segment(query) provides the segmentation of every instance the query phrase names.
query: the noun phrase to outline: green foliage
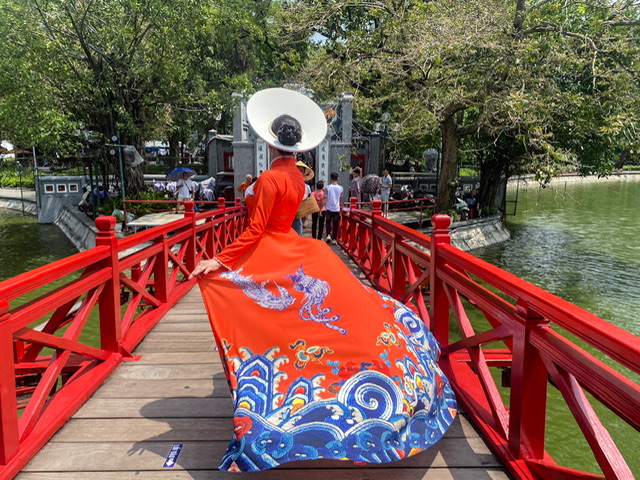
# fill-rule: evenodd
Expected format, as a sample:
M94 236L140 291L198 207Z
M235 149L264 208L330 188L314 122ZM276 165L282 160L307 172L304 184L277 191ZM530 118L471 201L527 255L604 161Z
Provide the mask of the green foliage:
M166 165L162 164L147 164L144 166L144 170L146 174L160 174L165 175L168 173L168 169Z
M175 156L179 142L194 148L207 130L230 131L235 101L231 94L235 91L250 93L259 86L280 83L291 74L306 57L308 41L281 35L278 13L279 3L266 0L253 1L227 0L213 3L202 0L150 0L146 2L97 0L83 3L25 0L0 0L0 27L3 32L3 54L0 58L0 130L2 137L18 145L35 145L44 152L76 151L88 143L81 129L99 133L98 143L103 146L118 130L122 143L140 147L145 139L160 138L168 140Z
M99 213L103 215L110 215L115 209L122 210L122 205L123 205L121 197L109 197L103 200L102 200L100 208L98 210Z
M430 134L442 131L443 160L439 190L443 205L448 204L448 185L456 174L455 164L461 156L466 163L476 163L484 171L492 171L492 182L501 175L528 172L546 179L568 168L584 173L606 173L611 167L616 150L634 149L638 141L640 84L637 71L640 64L640 45L637 41L640 18L638 7L619 2L539 2L535 3L476 0L461 2L392 1L360 2L332 0L324 2L303 1L292 4L292 29L318 32L326 38L302 75L317 92L328 94L343 91L353 92L358 116L355 120L362 131L370 130L383 111L389 111L400 124L389 145L398 157L410 151L403 142L424 148L439 144Z
M0 166L0 188L14 188L35 189L35 178L33 170L29 169L24 169L20 172L15 166Z
M454 209L448 209L437 212L440 214L448 215L452 220L452 222L456 222L460 220L460 216L459 212Z
M456 162L477 166L484 179L481 196L499 176L533 172L542 182L565 170L605 175L624 152L639 151L640 112L640 15L637 3L588 0L581 2L506 2L502 0L353 2L349 0L279 2L231 0L175 0L66 2L25 0L0 0L3 54L0 58L0 133L15 145L36 145L41 152L80 152L90 143L81 130L99 132L96 140L101 147L118 129L123 143L141 146L144 139L161 138L170 142L171 156L178 157L178 144L195 147L210 128L229 133L237 101L232 92L247 94L264 87L300 82L314 90L317 101L332 101L343 92L354 93L355 137L369 135L383 112L390 112L389 133L385 141L391 164L421 158L423 149L443 145L440 192L442 206L449 206L449 185L458 173ZM101 159L106 170L116 171L112 158Z
M482 208L482 212L481 213L482 217L488 217L493 215L499 212L499 208L495 206L487 206Z
M459 171L459 175L462 177L474 177L479 175L479 171L477 169L469 168L460 168Z
M173 198L166 192L150 190L145 192L140 192L130 199L134 201L133 203L127 203L127 212L134 214L137 217L151 213L161 211L167 211L171 210L175 207L175 203L166 203L167 200L173 200ZM145 203L134 203L137 200L145 201ZM155 200L163 201L162 202L154 203Z

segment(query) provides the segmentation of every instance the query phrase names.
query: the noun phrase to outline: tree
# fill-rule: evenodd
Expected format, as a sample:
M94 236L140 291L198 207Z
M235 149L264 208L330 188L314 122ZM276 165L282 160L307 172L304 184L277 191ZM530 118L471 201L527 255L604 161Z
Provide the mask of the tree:
M307 45L297 39L296 48L291 48L278 38L277 5L265 0L253 2L230 0L221 2L152 0L115 2L107 0L82 1L73 3L44 0L0 0L9 52L15 53L11 60L26 77L11 78L5 73L0 74L4 111L13 111L23 98L40 99L19 105L27 118L40 118L39 128L60 133L55 136L57 141L80 127L100 133L104 144L111 143L111 137L119 133L121 143L142 147L143 141L159 133L169 140L173 148L191 138L195 130L211 128L216 122L231 122L231 94L233 90L249 91L259 84L287 75L304 56ZM29 144L43 141L43 135L36 136L35 127L27 120L7 114L0 128L30 140ZM142 187L141 168L128 168L126 176L128 182L127 191L133 192ZM117 157L104 154L105 165L116 171ZM46 110L51 112L50 119L40 117Z
M397 117L424 124L433 118L439 124L442 142L442 164L437 208L448 209L456 186L457 164L461 142L466 138L489 160L489 153L504 152L507 145L516 150L518 162L509 154L490 159L498 166L494 171L512 172L523 166L543 176L553 175L559 164L574 164L582 173L605 172L611 165L612 139L622 134L620 129L611 130L612 119L623 119L625 131L630 131L638 96L637 68L638 60L638 7L632 2L601 2L597 0L573 3L544 0L535 3L476 0L465 2L366 1L295 2L291 7L302 20L301 27L322 35L326 40L307 77L316 80L317 89L332 90L347 88L353 90L359 107L372 108L383 103L401 112Z
M36 97L35 84L47 93L53 109L62 117L76 121L76 130L80 126L103 135L103 143L109 143L112 136L119 134L121 144L131 144L139 147L155 111L169 95L173 95L183 77L188 76L184 61L192 36L188 34L199 13L194 2L186 2L178 9L172 1L152 0L144 2L112 2L105 0L86 2L64 3L36 0L6 0L2 8L8 15L4 18L12 27L9 47L24 54L14 62L21 64L22 70L29 72L32 82L19 82L16 87L24 97ZM137 191L143 184L140 169L129 168L126 175L131 191ZM105 154L103 160L114 168L115 159ZM31 116L39 115L41 109L27 110ZM23 129L27 126L26 122L18 125Z

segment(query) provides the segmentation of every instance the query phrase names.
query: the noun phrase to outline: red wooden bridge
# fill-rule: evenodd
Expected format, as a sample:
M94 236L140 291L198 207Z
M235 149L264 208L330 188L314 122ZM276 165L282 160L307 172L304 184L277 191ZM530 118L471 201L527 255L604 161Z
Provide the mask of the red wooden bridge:
M96 247L0 283L0 480L23 479L219 478L214 466L231 435L231 407L199 293L187 276L200 259L209 258L234 239L247 225L246 209L239 204L228 208L221 200L217 209L197 214L189 202L183 219L117 240L112 217L98 217ZM428 451L392 465L372 466L323 461L295 462L284 468L258 474L262 478L452 478L632 479L635 475L627 463L640 447L616 443L616 429L627 428L635 436L640 428L640 343L635 336L551 294L450 245L448 216L434 215L432 236L427 236L382 217L377 201L372 211L344 210L339 245L367 283L411 306L429 326L443 347L440 364L452 383L464 415L441 442ZM585 472L580 465L560 465L547 452L545 433L552 421L547 414L548 390L554 388L584 435L585 456L593 455L601 471ZM140 462L142 450L152 450L166 462L153 472ZM120 440L120 450L94 447L99 436ZM154 419L183 419L169 434ZM191 439L200 439L181 454L178 446ZM91 329L100 341L96 344L83 339ZM465 464L460 444L473 453ZM490 453L468 422L468 418L489 446ZM131 447L121 458L116 455L128 441ZM154 396L165 400L151 404L143 400ZM105 409L121 413L99 416ZM75 468L59 467L64 460Z

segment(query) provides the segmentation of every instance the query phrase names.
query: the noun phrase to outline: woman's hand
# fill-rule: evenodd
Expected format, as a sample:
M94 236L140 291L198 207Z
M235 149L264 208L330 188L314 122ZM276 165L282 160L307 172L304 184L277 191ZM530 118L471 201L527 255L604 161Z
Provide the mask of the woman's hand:
M199 262L189 276L189 280L195 277L199 277L201 275L205 275L216 271L223 265L219 262L215 258L208 260L203 260Z

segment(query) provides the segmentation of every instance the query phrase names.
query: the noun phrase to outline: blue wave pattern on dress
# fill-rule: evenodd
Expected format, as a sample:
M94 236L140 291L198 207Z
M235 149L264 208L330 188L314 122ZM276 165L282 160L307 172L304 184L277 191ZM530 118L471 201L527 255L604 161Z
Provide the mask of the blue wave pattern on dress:
M336 397L322 399L320 394L326 391L326 377L320 374L308 379L302 375L292 382L286 394L278 393L279 366L288 361L288 355L279 355L279 347L274 347L263 355L242 348L242 357L228 358L236 367L237 388L234 392L234 436L223 458L220 469L231 471L255 471L269 469L290 461L321 458L381 463L398 460L428 448L441 438L456 416L456 401L448 381L436 363L439 345L420 319L404 305L392 298L378 293L385 306L393 308L395 320L395 336L406 344L392 359L403 374L402 378L390 376L376 370L362 369L340 384ZM380 356L388 364L389 351L385 350Z

